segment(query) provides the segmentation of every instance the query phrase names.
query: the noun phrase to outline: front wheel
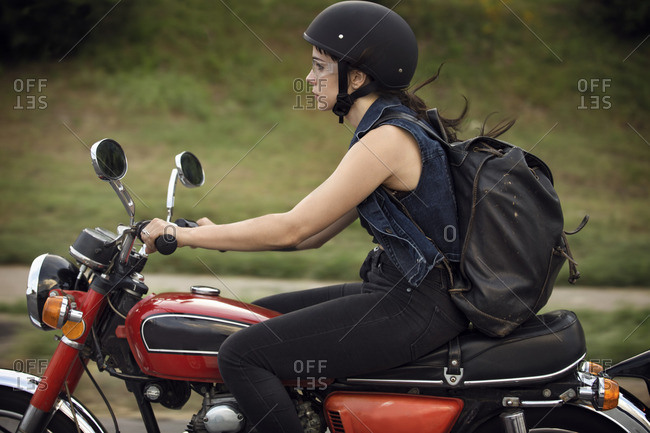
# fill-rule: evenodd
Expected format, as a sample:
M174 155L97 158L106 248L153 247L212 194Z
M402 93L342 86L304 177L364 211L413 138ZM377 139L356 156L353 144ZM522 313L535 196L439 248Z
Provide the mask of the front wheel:
M23 391L2 387L0 390L0 433L14 433L23 417L23 416L29 405L31 398L31 394ZM54 415L47 427L46 432L53 433L68 433L77 431L75 424L62 413L57 411Z

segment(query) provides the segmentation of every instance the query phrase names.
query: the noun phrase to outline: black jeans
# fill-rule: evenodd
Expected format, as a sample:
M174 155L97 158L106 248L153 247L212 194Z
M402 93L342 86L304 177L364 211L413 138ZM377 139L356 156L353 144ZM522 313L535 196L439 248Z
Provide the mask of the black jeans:
M467 327L467 320L455 306L447 292L448 278L444 269L434 268L419 287L411 288L381 249L370 253L361 270L362 283L344 284L310 290L280 294L257 300L255 304L283 313L283 315L257 324L231 335L220 348L218 359L220 371L229 390L233 393L250 422L261 433L303 433L295 408L285 388L287 383L317 388L323 387L325 378L347 377L398 366L416 359L453 338Z

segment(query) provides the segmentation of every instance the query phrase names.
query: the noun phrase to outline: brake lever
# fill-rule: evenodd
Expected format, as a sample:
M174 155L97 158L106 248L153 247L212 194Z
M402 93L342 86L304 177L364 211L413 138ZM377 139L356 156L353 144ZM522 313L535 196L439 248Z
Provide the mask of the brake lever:
M194 228L199 226L197 222L195 221L189 220L182 218L178 218L174 223L179 227L190 228Z

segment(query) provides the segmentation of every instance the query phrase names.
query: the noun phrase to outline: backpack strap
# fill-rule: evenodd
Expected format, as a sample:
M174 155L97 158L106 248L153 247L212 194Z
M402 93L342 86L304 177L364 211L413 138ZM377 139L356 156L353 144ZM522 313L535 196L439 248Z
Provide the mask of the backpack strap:
M435 130L439 133L441 138L443 139L442 141L449 144L449 140L445 129L440 116L438 112L437 108L432 108L427 111L428 123L433 126Z
M437 109L434 108L427 111L428 123L410 114L402 112L394 112L383 115L372 125L371 129L378 127L390 120L395 119L403 119L416 124L426 131L434 139L444 144L448 144L448 139L438 113Z
M438 112L436 108L427 110L428 123L410 114L402 112L396 112L388 113L382 116L369 129L373 129L380 126L386 122L393 119L403 119L416 124L426 131L431 137L436 140L449 149L451 146L448 142L448 138ZM408 211L400 201L384 187L388 195L417 228L429 241L433 243L433 241L415 221ZM442 262L448 276L452 288L455 280L453 266L451 262L444 254ZM458 359L460 359L460 349L458 346ZM450 368L454 368L450 361ZM459 378L463 375L461 371Z
M564 243L563 248L557 248L556 254L563 256L569 263L569 277L568 282L571 284L575 284L580 277L580 273L577 268L577 263L573 257L573 255L569 246L567 235L572 235L577 233L584 228L587 223L589 219L589 215L585 215L582 221L576 229L572 231L563 231L562 238Z

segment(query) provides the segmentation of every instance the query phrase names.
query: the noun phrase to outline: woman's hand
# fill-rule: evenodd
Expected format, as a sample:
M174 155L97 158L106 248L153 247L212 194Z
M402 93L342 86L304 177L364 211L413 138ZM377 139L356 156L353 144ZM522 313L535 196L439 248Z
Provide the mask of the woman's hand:
M141 231L140 237L146 245L145 253L150 254L156 252L155 240L159 237L165 235L170 236L174 236L178 242L179 233L181 229L173 223L169 223L161 219L155 218L149 223ZM178 246L181 246L180 242Z
M209 218L205 217L202 218L196 221L199 226L211 225L215 225Z
M179 247L184 246L188 246L184 237L182 242L178 236L182 237L183 232L192 228L190 227L186 228L180 227L173 223L169 223L159 218L156 218L149 222L141 232L140 237L146 246L146 253L149 254L156 252L155 240L160 236L169 235L174 236L176 239ZM204 217L195 222L200 226L212 226L216 225L208 217ZM196 248L193 245L192 248Z

